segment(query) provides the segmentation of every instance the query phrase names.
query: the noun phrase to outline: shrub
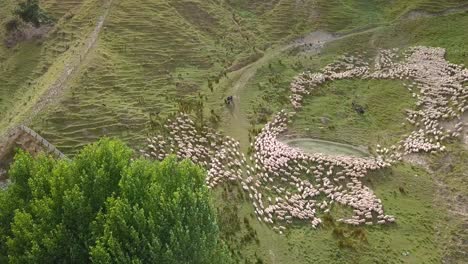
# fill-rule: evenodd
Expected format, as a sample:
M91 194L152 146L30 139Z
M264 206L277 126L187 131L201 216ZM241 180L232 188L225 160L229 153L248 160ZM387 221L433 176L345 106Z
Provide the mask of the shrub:
M24 22L28 23L32 23L35 27L39 27L42 24L46 24L52 22L52 19L40 8L38 0L27 0L24 2L19 3L19 7L14 11L14 14L19 16Z
M19 29L21 23L20 22L17 18L13 18L9 20L4 24L4 26L7 33L15 31Z

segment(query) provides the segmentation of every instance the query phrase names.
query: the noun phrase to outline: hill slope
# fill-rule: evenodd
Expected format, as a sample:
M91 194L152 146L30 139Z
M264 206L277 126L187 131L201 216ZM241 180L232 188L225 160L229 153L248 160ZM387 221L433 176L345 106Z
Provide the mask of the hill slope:
M463 25L468 24L466 13L449 14L452 10L462 12L468 3L466 0L399 0L395 1L373 0L224 0L114 0L110 2L102 0L42 0L41 5L58 20L45 39L24 42L11 49L0 46L0 131L25 121L66 154L73 154L82 146L104 135L120 137L137 148L152 131L153 121L163 118L188 105L196 105L203 97L203 111L221 116L220 128L243 143L247 143L251 122L260 127L288 101L288 89L291 79L305 69L316 71L342 54L366 51L372 56L380 48L404 48L414 45L440 46L446 49L450 62L468 64L467 47L468 40ZM448 202L440 192L438 179L449 188L445 196L467 195L463 185L466 151L453 142L454 151L428 164L434 166L435 175L413 165L404 164L372 176L366 183L373 188L388 210L401 218L400 225L387 228L374 227L366 228L367 243L356 243L356 247L343 249L334 237L332 227L316 231L305 225L292 229L288 236L281 236L257 221L252 208L236 187L226 186L217 191L222 231L236 257L246 263L263 260L267 263L309 263L311 259L319 263L365 263L384 262L405 263L453 261L463 260L466 255L462 243L464 218L446 211ZM408 130L400 126L403 109L411 105L414 101L399 82L373 82L351 80L330 85L320 96L307 99L306 105L290 128L294 133L360 145L372 145L382 141L392 141ZM291 42L316 30L326 31L348 36L329 43L319 53L302 53L299 49L286 52ZM365 121L337 106L351 103L356 97L375 112ZM235 95L242 99L235 113L243 116L241 120L230 117L234 114L226 109L222 99L229 95ZM104 13L108 14L94 44L84 57L82 52ZM4 23L10 16L14 1L6 0L6 6L0 10L0 23ZM48 93L64 72L67 76L55 93ZM452 166L443 166L438 162L445 159L454 161ZM76 62L76 69L68 76L69 65ZM410 194L402 194L400 188L409 188ZM391 116L387 113L394 109L401 112ZM44 95L51 95L50 101L43 101ZM392 104L379 104L384 99ZM37 102L46 102L38 109ZM323 116L328 123L324 127Z
M87 59L82 60L79 71L63 86L67 92L58 103L34 121L32 127L42 132L67 153L74 147L90 142L103 135L115 135L132 142L139 142L146 133L150 115L174 111L181 98L188 97L193 100L209 80L216 82L230 68L238 68L259 56L269 47L320 28L336 31L375 25L391 21L413 9L434 11L460 4L464 1L454 0L446 1L442 4L430 0L404 1L382 4L382 1L347 1L336 3L325 1L297 1L287 0L265 1L197 1L193 0L173 1L124 1L114 0L96 47ZM61 75L68 61L79 56L79 44L84 42L105 9L104 0L62 1L43 0L40 4L59 21L45 41L24 43L12 50L2 50L4 78L0 90L3 100L0 104L2 113L2 127L25 120L37 100Z

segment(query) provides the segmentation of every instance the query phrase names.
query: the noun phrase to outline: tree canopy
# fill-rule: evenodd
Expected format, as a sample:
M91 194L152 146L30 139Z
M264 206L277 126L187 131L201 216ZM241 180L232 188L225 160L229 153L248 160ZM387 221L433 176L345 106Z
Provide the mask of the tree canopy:
M170 157L161 162L156 162L142 159L132 160L132 151L119 140L103 139L98 142L86 147L71 160L57 160L41 155L35 158L25 152L19 151L9 171L12 183L7 190L0 192L0 263L189 263L228 263L230 258L223 244L219 239L216 218L209 191L204 183L204 171L189 161L178 162L175 157Z
M36 27L38 27L42 24L51 22L51 18L40 8L38 0L26 0L26 1L19 3L19 4L18 8L14 11L14 14L18 15L24 22L31 23Z

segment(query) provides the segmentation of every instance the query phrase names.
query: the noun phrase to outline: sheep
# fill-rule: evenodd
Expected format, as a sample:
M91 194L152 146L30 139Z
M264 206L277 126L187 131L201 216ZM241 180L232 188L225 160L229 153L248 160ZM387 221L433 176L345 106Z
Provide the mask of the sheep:
M450 130L442 125L441 121L457 118L468 108L467 101L468 93L461 83L468 80L468 72L461 67L450 64L443 57L445 50L438 48L415 47L410 49L402 61L395 61L398 56L395 50L382 50L375 60L373 69L360 57L344 57L339 61L326 66L321 73L305 72L295 77L290 85L292 108L299 110L306 95L310 95L313 90L330 81L348 78L389 79L414 80L406 86L416 101L417 111L407 111L406 122L415 128L396 145L389 146L376 146L377 157L363 158L340 156L330 156L319 153L309 154L289 146L278 139L279 135L286 131L291 119L296 113L282 110L260 131L251 144L253 155L249 157L249 165L245 155L240 150L239 142L206 127L198 130L187 114L181 114L167 122L164 126L169 132L167 138L160 136L148 138L147 151L142 150L142 155L160 160L166 157L168 153L176 153L179 158L187 158L207 169L206 184L211 189L225 182L240 180L242 188L251 200L260 221L273 224L273 219L290 224L296 219L309 220L315 229L322 221L315 217L316 208L329 213L334 202L354 209L352 217L338 221L352 225L395 223L395 217L385 215L382 203L369 188L362 184L361 179L370 171L388 167L399 161L407 154L421 152L433 153L447 149L443 144L446 139L460 136L464 129L463 123L459 122ZM316 203L313 198L321 194L326 194L326 201ZM300 178L305 175L315 180L313 184ZM268 201L268 207L264 208L264 201ZM277 228L281 234L284 229Z

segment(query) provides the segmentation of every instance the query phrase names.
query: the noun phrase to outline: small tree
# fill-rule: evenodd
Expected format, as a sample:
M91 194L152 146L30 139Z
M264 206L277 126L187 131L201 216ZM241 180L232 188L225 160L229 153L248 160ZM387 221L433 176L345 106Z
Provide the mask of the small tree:
M18 30L18 29L20 26L20 21L16 17L7 21L4 26L6 30L6 32L12 32Z
M36 27L38 27L42 24L49 23L51 22L51 18L40 8L38 0L27 0L24 2L19 3L19 7L14 11L14 14L19 16L24 22L31 23Z

